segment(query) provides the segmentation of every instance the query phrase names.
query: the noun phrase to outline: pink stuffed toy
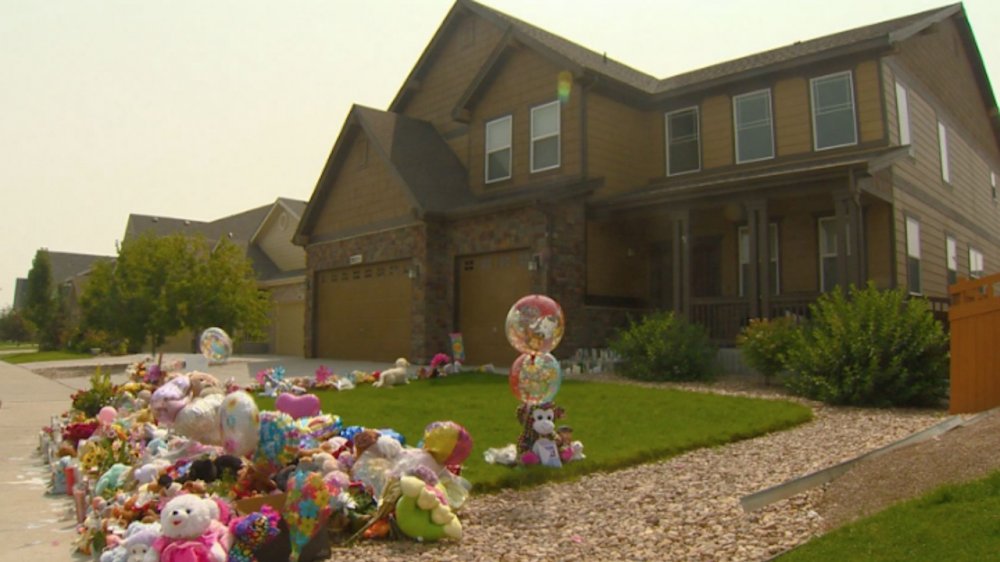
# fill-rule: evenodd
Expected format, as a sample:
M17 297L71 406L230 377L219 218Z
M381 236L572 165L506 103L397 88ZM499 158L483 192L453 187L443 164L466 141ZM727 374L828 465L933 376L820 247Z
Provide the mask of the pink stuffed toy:
M150 406L157 421L161 426L168 427L173 424L179 412L187 405L190 400L189 394L191 387L189 379L185 374L172 379L154 391L150 399Z
M161 513L161 535L152 545L143 562L226 562L226 545L231 539L226 528L213 518L213 513L219 513L219 506L212 500L202 498L192 494L182 494L170 500L164 507Z

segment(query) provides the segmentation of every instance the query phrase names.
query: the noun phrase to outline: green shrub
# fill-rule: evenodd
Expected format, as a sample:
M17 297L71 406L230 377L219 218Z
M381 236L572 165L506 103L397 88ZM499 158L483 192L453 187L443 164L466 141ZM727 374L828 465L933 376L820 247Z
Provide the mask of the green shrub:
M737 339L737 343L747 364L764 376L767 383L777 374L785 370L786 356L794 341L795 333L798 328L794 319L790 317L780 317L773 319L752 319L749 325L743 329Z
M115 391L114 386L110 379L110 371L103 373L99 366L90 379L91 388L78 391L71 396L73 409L83 412L88 417L95 417L103 407L111 404L115 395Z
M621 357L622 361L618 369L619 373L629 378L642 380L675 381L706 380L713 377L716 351L703 327L691 324L669 312L658 312L646 316L639 322L631 320L628 328L620 331L609 347Z
M847 297L840 291L833 291L822 296L811 308L812 318L805 328L797 332L787 356L787 366L791 373L785 384L795 393L829 403L874 406L927 406L937 404L944 396L948 386L949 341L941 326L932 316L926 302L921 299L907 299L902 290L880 291L870 283L864 290L852 287Z

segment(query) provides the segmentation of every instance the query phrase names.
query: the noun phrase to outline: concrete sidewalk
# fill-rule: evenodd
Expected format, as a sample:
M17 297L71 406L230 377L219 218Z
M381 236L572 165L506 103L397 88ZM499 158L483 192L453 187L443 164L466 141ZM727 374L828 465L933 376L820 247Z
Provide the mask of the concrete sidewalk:
M0 512L0 543L6 546L0 550L0 562L88 560L72 553L71 546L77 535L74 508L68 495L52 496L46 494L49 477L49 468L37 452L38 435L42 427L48 425L52 416L57 416L70 408L70 396L75 390L89 387L88 367L110 369L114 383L123 383L125 367L130 363L144 359L144 355L119 357L99 357L68 361L31 363L18 366L0 361L0 379L3 383L0 398L0 490L3 494L5 506ZM285 367L287 376L312 376L320 365L325 365L335 373L347 373L357 369L368 372L390 368L390 363L312 359L272 356L245 356L233 358L225 364L208 366L200 369L215 375L224 381L232 377L241 385L249 384L258 370L279 365ZM51 379L35 374L39 369L83 369L81 376ZM164 362L184 357L179 354L165 354Z
M72 502L68 496L47 496L46 491L49 480L49 468L37 453L38 435L41 428L49 423L51 416L60 414L70 407L71 386L41 377L24 368L0 361L0 379L3 383L0 399L0 484L5 504L0 513L0 542L6 546L0 550L0 562L23 562L27 560L72 560L71 545L76 536L76 523Z

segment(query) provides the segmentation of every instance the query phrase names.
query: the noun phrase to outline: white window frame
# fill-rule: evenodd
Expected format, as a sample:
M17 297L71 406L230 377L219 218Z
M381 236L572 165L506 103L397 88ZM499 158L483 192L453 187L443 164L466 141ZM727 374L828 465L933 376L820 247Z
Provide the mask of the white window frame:
M968 250L969 262L969 275L970 279L977 279L983 276L984 272L984 257L981 251L976 249L970 245Z
M811 105L810 110L812 121L814 148L815 151L819 151L833 149L841 147L857 145L858 141L857 109L853 86L853 76L851 71L847 70L810 79L810 99ZM817 121L816 123L817 112L815 92L816 88L815 84L820 81L836 78L842 76L846 76L848 81L848 91L850 95L851 121L854 133L854 140L843 144L820 147L818 142Z
M911 145L912 141L909 115L907 90L900 82L895 83L896 92L897 114L899 141L899 145Z
M943 181L950 184L950 171L948 154L947 129L943 122L938 121L938 131L939 149L941 172L941 176Z
M997 201L996 173L992 171L990 173L991 192L991 196L994 203Z
M665 148L666 172L668 177L693 173L701 171L701 164L700 121L700 113L698 105L679 109L666 113L664 117L665 121ZM671 145L670 120L672 116L683 113L694 111L695 133L695 139L697 147L698 163L697 167L694 169L676 172L671 171L670 149ZM685 139L686 142L691 139Z
M512 178L513 166L513 158L512 143L513 139L512 120L512 115L507 115L487 122L484 131L484 150L485 154L484 167L484 181L488 184L506 180ZM505 150L510 151L509 167L507 176L490 179L489 168L489 156L493 153L502 151ZM496 126L505 121L506 121L508 133L508 141L507 145L491 149L489 145L490 134L489 134L491 126Z
M825 259L830 257L837 258L839 247L839 235L837 227L837 216L828 216L826 217L820 217L817 222L817 252L819 256L819 287L821 292L826 292L833 289L833 287L825 287ZM825 234L824 223L832 222L834 226L833 230L834 232L833 249L832 253L828 253L824 252L824 238ZM842 273L838 271L838 279Z
M734 96L732 101L733 107L733 127L735 143L735 155L737 164L741 164L773 159L775 155L773 113L771 93L770 89L762 89ZM762 95L766 96L767 120L767 126L769 131L770 143L770 155L744 160L740 160L740 122L738 109L740 100L746 98L756 97ZM753 123L754 126L762 126L763 122Z
M952 272L957 280L958 269L957 240L952 235L946 235L946 274L950 276ZM953 283L949 277L948 284Z
M905 219L905 227L907 260L911 258L918 260L918 268L917 289L915 292L911 285L912 280L910 278L909 261L907 261L907 289L911 294L922 294L922 290L921 253L920 226L919 220L914 217L908 216Z
M560 103L558 100L551 102L531 108L531 114L530 133L531 137L530 146L530 169L531 173L540 172L560 167L561 163L561 118ZM556 137L556 164L540 168L535 168L535 142ZM556 124L556 129L554 133L547 133L542 135L536 136L534 131L535 125L535 115L537 111L541 111L555 106Z
M775 275L775 292L774 296L780 295L781 291L780 274L780 246L778 224L772 221L769 225L770 260L774 267L771 273ZM749 230L747 225L738 227L737 233L738 253L738 289L740 297L745 297L743 267L745 265L749 265L749 246L744 246L744 238L747 238L747 244L749 244Z

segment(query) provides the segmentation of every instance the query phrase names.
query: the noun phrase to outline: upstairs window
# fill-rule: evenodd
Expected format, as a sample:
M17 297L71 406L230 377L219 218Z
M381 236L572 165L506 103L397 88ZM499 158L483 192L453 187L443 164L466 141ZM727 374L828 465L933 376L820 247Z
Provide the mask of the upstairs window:
M511 162L512 158L511 137L512 118L507 116L486 123L485 139L486 163L485 178L486 184L511 178Z
M750 248L749 229L745 225L738 228L739 254L739 297L748 296L748 289L750 265ZM780 290L779 244L777 223L770 223L769 228L770 261L769 280L771 295L778 295Z
M950 236L947 236L946 241L947 276L949 286L957 282L957 270L958 266L957 247L957 243L954 237Z
M940 155L941 175L944 182L950 183L950 172L948 155L947 134L947 130L944 124L939 121L938 126L939 151Z
M909 117L907 91L906 88L897 82L895 85L896 90L897 116L899 136L899 145L911 145L911 140L910 121Z
M700 171L700 145L698 113L697 106L668 113L665 117L666 125L667 149L667 176Z
M857 136L852 77L848 71L811 79L811 92L814 145L816 150L821 150L857 144Z
M920 224L915 218L907 217L906 222L907 266L907 288L911 294L921 294L920 264L921 257L920 238Z
M774 157L771 104L770 90L762 90L756 92L740 95L733 98L737 164L767 159Z
M560 163L560 103L556 101L531 109L531 172L537 172L559 167Z
M977 279L983 276L984 272L984 258L982 253L970 246L969 251L969 270L970 278Z

